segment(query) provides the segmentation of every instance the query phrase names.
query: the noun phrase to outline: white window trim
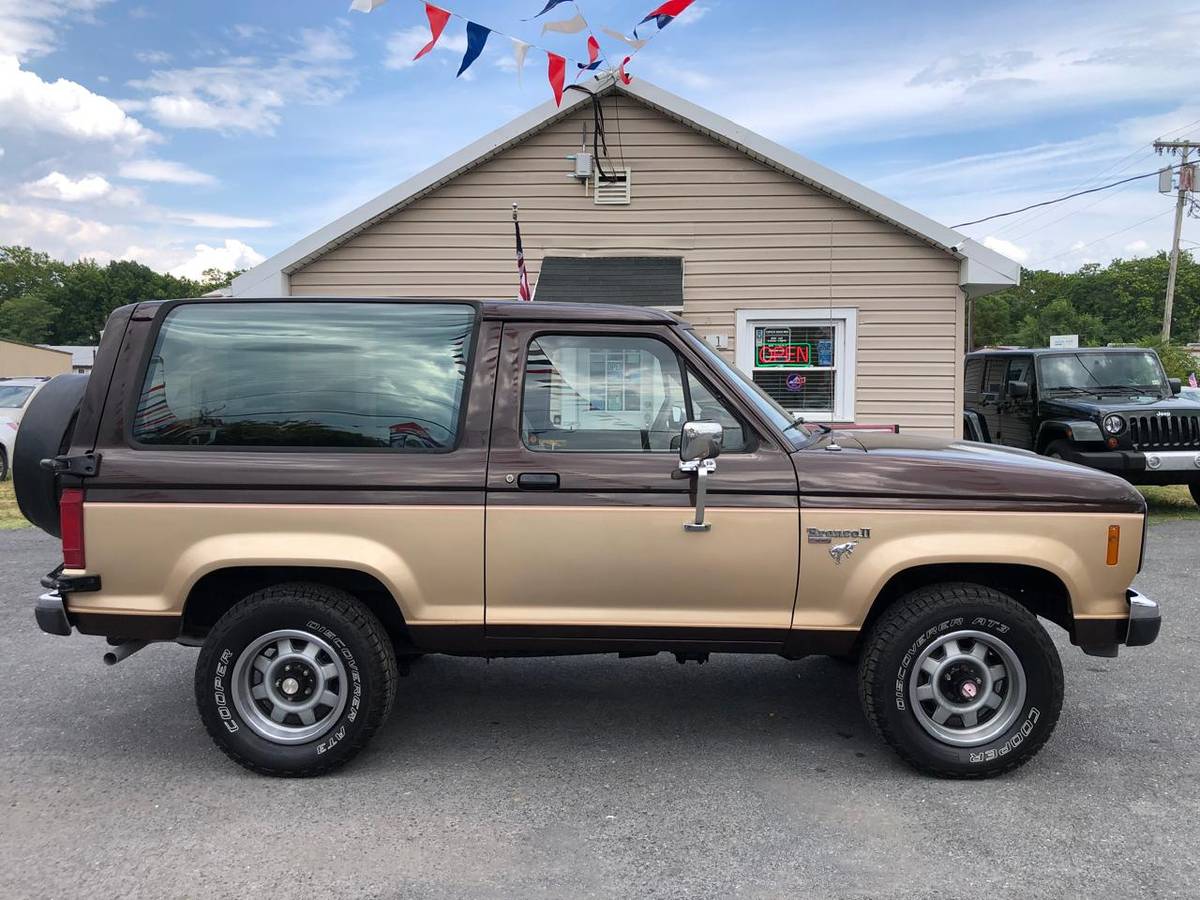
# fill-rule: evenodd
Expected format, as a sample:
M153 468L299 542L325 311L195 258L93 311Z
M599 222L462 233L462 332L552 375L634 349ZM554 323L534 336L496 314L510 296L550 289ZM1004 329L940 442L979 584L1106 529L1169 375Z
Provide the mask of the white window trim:
M857 309L849 307L834 308L806 307L802 308L736 309L736 332L735 365L748 375L752 375L754 367L754 345L753 328L759 324L786 321L793 324L826 325L832 320L840 325L842 344L836 395L832 415L808 412L803 415L807 421L853 422L855 417L856 384Z

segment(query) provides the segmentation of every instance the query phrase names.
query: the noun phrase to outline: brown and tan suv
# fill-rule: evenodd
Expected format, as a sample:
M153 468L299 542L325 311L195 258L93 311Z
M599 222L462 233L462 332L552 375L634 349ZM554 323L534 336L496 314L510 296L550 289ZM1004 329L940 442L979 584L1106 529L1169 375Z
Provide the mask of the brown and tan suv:
M315 299L205 300L140 303L113 312L91 376L59 376L34 399L15 444L18 499L27 518L62 539L64 564L47 578L35 612L43 631L107 636L113 663L153 640L201 645L194 692L206 729L230 757L255 771L278 775L321 774L353 757L385 719L408 657L429 652L494 657L582 653L673 654L685 662L719 651L857 657L864 714L901 756L927 773L965 777L997 774L1028 760L1052 733L1064 699L1061 661L1038 616L1064 629L1085 652L1113 656L1119 645L1149 644L1159 632L1158 606L1128 588L1140 564L1145 523L1143 498L1121 479L1014 450L885 434L851 434L798 423L671 315L647 309L547 303Z

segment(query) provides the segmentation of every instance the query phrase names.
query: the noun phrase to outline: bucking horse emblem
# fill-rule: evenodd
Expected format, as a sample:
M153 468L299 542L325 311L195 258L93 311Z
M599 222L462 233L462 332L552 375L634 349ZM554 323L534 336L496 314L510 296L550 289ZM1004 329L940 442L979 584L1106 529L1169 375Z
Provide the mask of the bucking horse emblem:
M836 565L840 566L844 558L849 557L852 553L857 545L855 541L848 542L836 545L830 548L829 553Z

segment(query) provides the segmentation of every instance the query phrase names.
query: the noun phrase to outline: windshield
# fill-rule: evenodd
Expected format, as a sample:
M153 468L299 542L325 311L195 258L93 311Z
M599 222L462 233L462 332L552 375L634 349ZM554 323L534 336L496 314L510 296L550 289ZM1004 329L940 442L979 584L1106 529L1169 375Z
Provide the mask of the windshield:
M708 344L690 332L685 332L685 337L695 350L711 362L715 367L723 372L738 385L743 387L742 396L780 430L789 429L784 432L797 448L806 444L811 436L807 430L795 428L796 419L760 388L747 376L729 363Z
M29 386L13 386L0 386L0 408L21 408L25 403L33 392L34 388Z
M1149 394L1161 397L1170 395L1158 358L1151 352L1132 353L1100 351L1046 356L1039 359L1039 378L1042 392L1055 391L1081 391L1091 393Z

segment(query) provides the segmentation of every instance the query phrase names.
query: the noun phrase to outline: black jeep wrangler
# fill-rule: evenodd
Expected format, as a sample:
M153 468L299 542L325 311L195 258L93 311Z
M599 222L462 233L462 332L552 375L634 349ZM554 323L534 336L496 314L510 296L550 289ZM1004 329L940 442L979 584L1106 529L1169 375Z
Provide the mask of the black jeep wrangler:
M983 350L966 355L964 398L964 438L1022 448L1116 474L1135 484L1162 485L1185 484L1200 505L1200 404L1180 397L1180 381L1168 378L1154 350L1134 348L1096 348L1092 349Z

